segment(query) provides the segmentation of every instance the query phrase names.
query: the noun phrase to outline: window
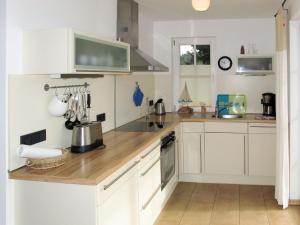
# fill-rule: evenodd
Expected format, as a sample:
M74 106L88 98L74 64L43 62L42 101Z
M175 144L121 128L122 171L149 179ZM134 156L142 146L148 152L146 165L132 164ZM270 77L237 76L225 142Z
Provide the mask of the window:
M195 56L196 58L196 65L210 65L210 45L197 45L195 46L196 52Z
M177 81L173 84L177 86L173 89L178 91L174 97L175 103L178 103L179 97L183 91L186 83L192 101L189 105L193 107L208 106L212 106L213 96L212 98L213 91L212 66L212 45L213 41L212 38L175 38L174 53L173 60L174 60L174 71Z
M210 65L210 45L180 45L180 65Z
M194 47L193 45L181 45L180 48L180 65L194 65L195 52Z

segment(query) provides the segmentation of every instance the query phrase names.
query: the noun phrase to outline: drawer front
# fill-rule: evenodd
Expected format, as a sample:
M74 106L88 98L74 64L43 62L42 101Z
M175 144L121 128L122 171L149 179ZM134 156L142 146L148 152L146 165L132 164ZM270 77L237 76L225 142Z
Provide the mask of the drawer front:
M141 209L140 220L140 224L143 225L153 225L155 222L160 213L162 207L161 204L161 192L157 192L153 197L152 201L148 204L146 208Z
M182 126L183 126L183 132L188 133L203 133L204 131L204 123L198 122L184 122Z
M143 168L149 161L153 159L153 157L160 153L161 141L159 140L157 140L143 151L140 155L141 162L140 163L140 168Z
M124 182L125 182L137 173L138 173L138 168L139 160L140 159L136 158L129 162L117 171L107 178L102 182L98 185L99 194L98 195L98 200L99 204L101 204L112 195L113 195L116 190L122 186Z
M226 122L208 122L206 123L205 124L205 132L208 133L247 133L247 123Z
M157 192L158 188L160 188L161 180L161 173L160 158L160 154L157 154L154 158L147 163L140 171L140 183L139 181L140 187L140 193L141 207L144 207L151 199L155 192Z
M248 127L249 131L249 133L254 134L276 134L276 124L271 124L255 123L249 123Z

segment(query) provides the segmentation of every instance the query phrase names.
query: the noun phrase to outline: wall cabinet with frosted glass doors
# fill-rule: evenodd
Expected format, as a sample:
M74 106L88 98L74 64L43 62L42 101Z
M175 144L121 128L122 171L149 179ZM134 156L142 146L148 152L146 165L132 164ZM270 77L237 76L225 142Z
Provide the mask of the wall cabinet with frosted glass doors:
M213 80L214 56L214 38L179 38L174 40L174 47L173 52L174 74L177 75L178 84L174 84L177 91L176 98L173 102L178 102L180 96L183 91L186 83L186 85L192 101L189 105L194 107L207 106L211 106L213 98Z
M70 29L53 29L51 30L28 31L24 32L24 74L48 74L52 75L59 74L90 73L97 73L101 72L114 73L128 73L130 70L130 47L128 44L116 41L108 40L104 40L98 37L86 34Z

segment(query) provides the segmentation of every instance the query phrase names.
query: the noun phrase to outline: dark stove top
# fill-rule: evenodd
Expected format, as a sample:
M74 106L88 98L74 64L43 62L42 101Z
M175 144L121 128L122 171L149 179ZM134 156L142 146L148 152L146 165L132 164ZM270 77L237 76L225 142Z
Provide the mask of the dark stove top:
M169 125L169 123L151 122L135 121L124 125L116 129L116 131L136 132L156 132L164 128Z

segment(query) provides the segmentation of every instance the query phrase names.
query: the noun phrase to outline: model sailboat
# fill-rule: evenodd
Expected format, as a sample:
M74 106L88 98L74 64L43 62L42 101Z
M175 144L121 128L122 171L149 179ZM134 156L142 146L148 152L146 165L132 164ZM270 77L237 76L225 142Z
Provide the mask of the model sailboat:
M187 103L191 103L192 101L191 96L190 98L190 94L188 90L187 84L185 81L185 85L178 101L180 103L182 103L183 107L182 105L178 111L178 113L192 113L193 111L193 109L187 105L189 104Z

